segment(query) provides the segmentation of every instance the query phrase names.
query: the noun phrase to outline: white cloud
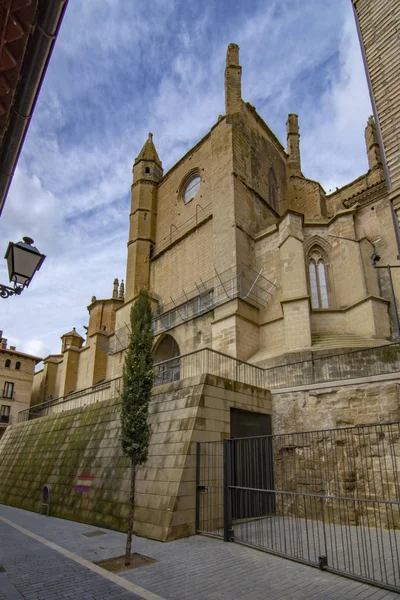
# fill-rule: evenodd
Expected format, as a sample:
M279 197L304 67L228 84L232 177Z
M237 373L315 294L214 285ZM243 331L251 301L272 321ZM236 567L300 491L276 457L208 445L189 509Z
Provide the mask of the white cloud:
M364 133L368 117L372 112L359 44L355 31L354 17L350 12L345 22L339 47L341 68L336 79L331 81L323 96L320 109L313 116L309 129L303 133L303 148L304 166L308 168L305 173L323 183L328 192L349 182L368 170Z

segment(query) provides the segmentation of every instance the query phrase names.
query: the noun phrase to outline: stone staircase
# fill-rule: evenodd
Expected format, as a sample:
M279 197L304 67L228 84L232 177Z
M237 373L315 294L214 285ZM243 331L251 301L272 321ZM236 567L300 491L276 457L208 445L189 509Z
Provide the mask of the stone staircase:
M382 339L364 338L351 333L320 333L318 334L312 334L312 344L311 351L317 350L330 349L366 348L386 345L392 342Z
M383 339L364 338L351 333L330 333L324 333L312 334L312 347L299 349L298 352L304 351L313 352L336 350L333 354L339 354L343 351L377 347L392 343L391 341ZM271 349L267 347L260 350L246 361L250 363L264 368L271 365L270 360L285 354L284 347ZM302 360L300 357L298 360Z

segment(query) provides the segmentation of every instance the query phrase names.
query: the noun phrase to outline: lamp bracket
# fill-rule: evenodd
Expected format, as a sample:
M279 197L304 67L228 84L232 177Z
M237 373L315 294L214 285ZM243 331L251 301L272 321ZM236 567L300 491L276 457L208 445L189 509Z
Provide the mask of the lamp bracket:
M13 288L0 284L0 298L7 298L13 295L20 295L23 290L23 287L17 286Z

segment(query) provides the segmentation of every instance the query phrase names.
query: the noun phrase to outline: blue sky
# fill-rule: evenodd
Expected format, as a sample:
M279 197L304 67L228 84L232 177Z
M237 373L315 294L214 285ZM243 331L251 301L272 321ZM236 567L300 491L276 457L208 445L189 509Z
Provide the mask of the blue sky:
M363 131L371 110L350 0L282 0L278 2L258 0L207 0L201 4L195 0L84 0L70 1L0 222L4 252L9 239L15 241L28 234L48 257L29 289L19 297L2 301L0 327L11 344L40 356L59 352L61 335L75 326L83 336L91 296L110 297L114 277L125 278L126 247L133 161L151 130L166 172L224 113L223 77L227 44L239 43L243 99L252 103L284 145L286 141L285 124L290 111L299 114L303 174L322 183L327 192L347 183L368 170ZM6 262L0 266L0 281L7 283Z

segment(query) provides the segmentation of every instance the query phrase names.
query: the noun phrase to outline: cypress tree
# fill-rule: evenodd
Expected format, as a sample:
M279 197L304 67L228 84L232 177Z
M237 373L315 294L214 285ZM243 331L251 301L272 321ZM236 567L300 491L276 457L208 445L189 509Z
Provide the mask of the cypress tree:
M150 299L147 290L142 289L131 309L130 317L131 325L131 336L125 359L123 374L123 387L120 395L121 405L121 432L120 437L123 453L129 457L131 465L130 497L125 562L126 566L130 564L131 546L134 518L136 470L138 466L142 465L147 461L150 432L148 421L148 412L153 382L153 333L151 323L152 319Z

